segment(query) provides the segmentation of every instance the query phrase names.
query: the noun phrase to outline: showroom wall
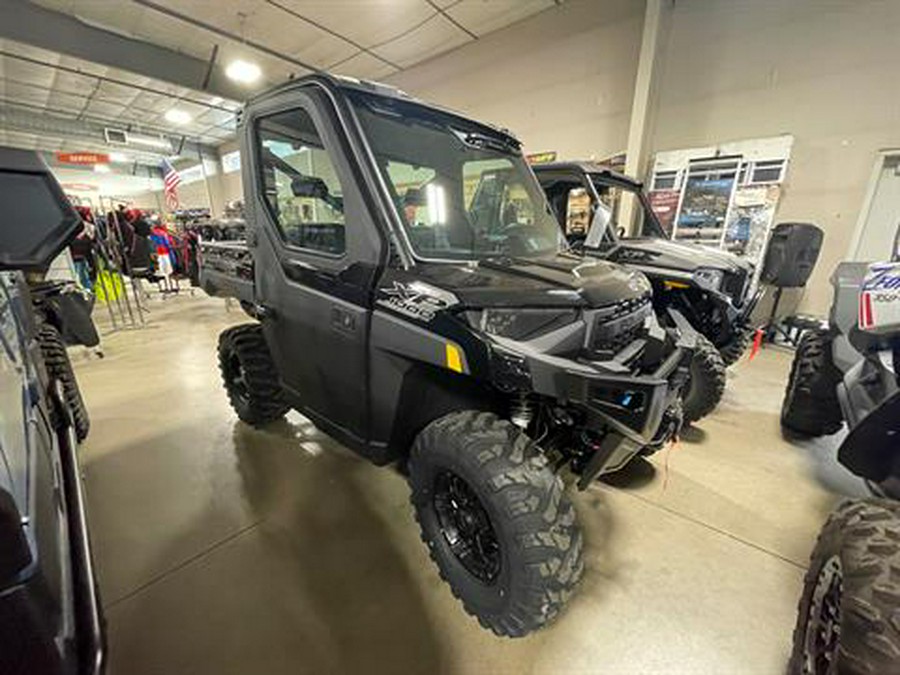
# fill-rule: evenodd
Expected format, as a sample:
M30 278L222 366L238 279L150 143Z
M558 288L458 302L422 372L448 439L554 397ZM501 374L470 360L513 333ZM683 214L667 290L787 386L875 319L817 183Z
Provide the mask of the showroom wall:
M836 263L846 255L878 149L900 146L900 90L892 84L897 78L900 2L851 0L821 2L813 0L678 0L674 7L669 33L660 61L658 105L652 143L654 151L715 144L724 141L791 133L795 140L785 188L775 221L812 221L826 230L824 248L801 305L802 310L823 314L830 303L829 276Z
M557 151L562 158L606 157L625 150L642 31L644 4L641 0L605 0L601 3L584 0L572 0L391 77L385 81L417 96L509 128L524 142L526 152Z

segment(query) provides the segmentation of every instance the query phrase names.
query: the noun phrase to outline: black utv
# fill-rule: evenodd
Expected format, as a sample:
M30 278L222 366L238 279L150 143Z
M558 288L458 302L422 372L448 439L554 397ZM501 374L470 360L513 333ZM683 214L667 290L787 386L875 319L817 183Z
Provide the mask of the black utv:
M736 362L747 349L753 333L749 318L756 303L756 295L751 293L753 265L734 254L694 244L671 241L659 222L639 181L592 162L561 162L533 166L534 170L560 223L573 245L594 257L621 263L640 270L650 279L654 289L654 304L658 311L673 307L678 308L691 323L719 352L726 367ZM626 223L619 223L619 207L624 194L635 202L637 238L625 237Z
M41 158L36 153L0 147L0 363L0 673L7 675L95 675L103 672L104 648L101 612L93 569L77 455L79 421L70 396L77 388L62 338L50 319L53 312L44 305L56 293L45 286L34 294L24 275L38 275L83 226Z
M219 358L226 391L241 421L260 426L296 408L339 441L379 465L395 464L408 473L414 510L425 542L441 574L468 611L498 635L523 636L558 615L582 574L582 537L559 471L571 469L583 489L598 475L620 469L636 455L653 453L677 433L682 421L680 392L687 375L695 334L677 310L671 312L671 328L661 326L652 310L651 285L640 272L570 254L517 140L507 132L422 103L394 89L360 81L317 75L299 79L249 101L239 124L248 223L246 243L212 242L202 247L202 283L209 293L237 297L258 322L230 328L220 336ZM499 170L512 174L502 184L495 179Z

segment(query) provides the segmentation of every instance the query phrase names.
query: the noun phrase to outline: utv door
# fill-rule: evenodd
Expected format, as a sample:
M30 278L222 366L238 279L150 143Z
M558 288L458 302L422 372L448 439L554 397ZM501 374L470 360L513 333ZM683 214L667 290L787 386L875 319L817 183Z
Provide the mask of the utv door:
M283 92L252 104L242 125L243 156L249 159L242 171L250 218L249 242L254 249L256 300L267 341L291 404L346 442L357 445L367 439L367 346L373 282L381 251L381 241L362 196L348 149L349 141L339 123L332 103L321 90L312 87Z

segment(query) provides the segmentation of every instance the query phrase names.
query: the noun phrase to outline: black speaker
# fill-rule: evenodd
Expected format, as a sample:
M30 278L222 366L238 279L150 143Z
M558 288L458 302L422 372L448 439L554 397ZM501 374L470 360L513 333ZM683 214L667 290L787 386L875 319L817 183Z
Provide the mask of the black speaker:
M823 232L818 226L808 223L780 223L774 227L770 236L761 277L762 282L779 288L802 287L806 284L816 264L824 237Z

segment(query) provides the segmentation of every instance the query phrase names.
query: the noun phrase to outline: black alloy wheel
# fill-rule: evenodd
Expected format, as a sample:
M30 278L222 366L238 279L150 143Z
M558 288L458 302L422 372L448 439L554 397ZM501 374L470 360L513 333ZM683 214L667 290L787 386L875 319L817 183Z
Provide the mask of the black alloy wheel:
M436 475L434 489L434 505L441 532L450 549L465 569L484 584L492 584L498 577L502 563L501 547L487 512L475 493L463 479L451 471L443 471Z
M843 591L843 572L839 556L834 555L821 567L812 596L809 618L806 628L803 650L803 673L811 675L829 675L837 672L837 657L840 644L841 622L841 602Z
M229 388L240 401L242 404L247 404L250 398L245 373L242 365L236 353L232 352L224 363L223 370L223 374Z

